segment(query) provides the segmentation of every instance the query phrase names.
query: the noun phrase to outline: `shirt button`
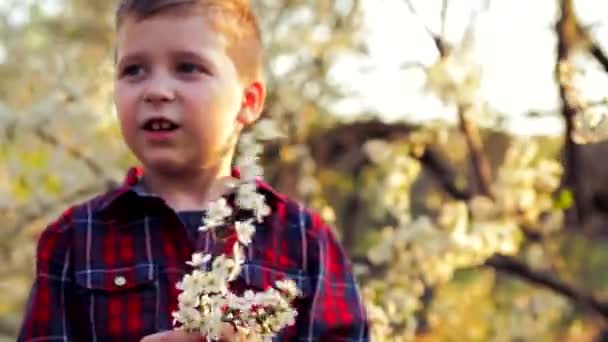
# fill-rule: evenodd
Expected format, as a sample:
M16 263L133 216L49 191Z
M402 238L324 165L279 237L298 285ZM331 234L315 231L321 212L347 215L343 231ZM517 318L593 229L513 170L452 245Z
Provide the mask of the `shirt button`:
M126 283L126 278L122 276L116 276L114 279L114 284L119 287L121 287L125 285Z

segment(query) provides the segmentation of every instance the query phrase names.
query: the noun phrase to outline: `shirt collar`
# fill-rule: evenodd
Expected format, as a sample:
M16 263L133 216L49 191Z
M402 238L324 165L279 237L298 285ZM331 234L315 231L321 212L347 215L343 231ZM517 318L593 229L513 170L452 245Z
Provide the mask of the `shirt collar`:
M115 189L109 191L103 198L99 207L99 211L104 212L111 210L121 198L131 195L135 195L139 197L153 197L156 196L146 191L142 184L143 169L140 167L133 167L128 170L122 185ZM263 194L276 200L285 201L285 197L261 179L256 179L257 189ZM237 168L233 168L231 171L233 177L240 178L240 172Z

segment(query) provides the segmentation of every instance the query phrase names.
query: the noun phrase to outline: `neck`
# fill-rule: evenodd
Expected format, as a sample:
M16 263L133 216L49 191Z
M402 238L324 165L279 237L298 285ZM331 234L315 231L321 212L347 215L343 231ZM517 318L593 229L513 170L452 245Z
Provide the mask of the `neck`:
M176 211L186 211L203 210L209 202L216 200L229 191L224 181L231 177L231 173L230 160L219 165L207 168L201 168L189 172L169 173L151 169L144 167L143 183L148 191L160 197L172 208Z

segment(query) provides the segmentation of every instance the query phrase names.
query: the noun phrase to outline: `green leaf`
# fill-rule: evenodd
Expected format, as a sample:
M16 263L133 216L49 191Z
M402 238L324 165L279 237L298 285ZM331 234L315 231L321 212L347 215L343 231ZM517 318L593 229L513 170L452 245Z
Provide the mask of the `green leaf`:
M569 208L573 205L574 201L574 197L573 192L569 189L562 189L558 194L554 202L554 207L557 209L561 210L565 210Z

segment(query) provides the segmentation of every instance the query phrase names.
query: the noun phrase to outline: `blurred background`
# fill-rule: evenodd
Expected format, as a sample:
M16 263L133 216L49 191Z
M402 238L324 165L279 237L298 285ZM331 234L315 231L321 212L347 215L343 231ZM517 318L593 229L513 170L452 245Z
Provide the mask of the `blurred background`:
M269 95L266 112L277 120L288 137L265 147L266 180L280 190L316 209L334 227L351 258L364 295L375 341L608 341L608 160L608 119L608 2L593 0L252 0L261 21L267 53L266 66ZM112 105L113 1L67 0L0 0L0 341L14 341L32 281L36 241L41 230L64 209L120 182L127 168L136 163L121 140Z

